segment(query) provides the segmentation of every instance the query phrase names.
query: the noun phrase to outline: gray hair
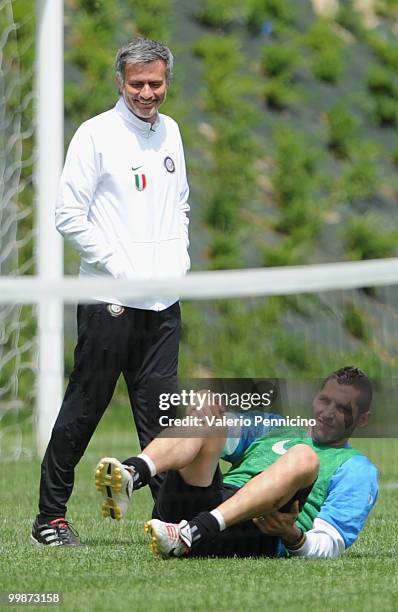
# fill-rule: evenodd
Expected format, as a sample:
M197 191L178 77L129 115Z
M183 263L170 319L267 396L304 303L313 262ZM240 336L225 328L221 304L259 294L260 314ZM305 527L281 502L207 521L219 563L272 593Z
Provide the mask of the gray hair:
M173 71L173 55L168 47L157 41L144 38L136 38L120 48L117 53L115 61L116 74L119 83L123 83L125 78L125 68L127 64L140 64L147 63L158 60L164 61L166 66L166 80L168 84L171 79Z

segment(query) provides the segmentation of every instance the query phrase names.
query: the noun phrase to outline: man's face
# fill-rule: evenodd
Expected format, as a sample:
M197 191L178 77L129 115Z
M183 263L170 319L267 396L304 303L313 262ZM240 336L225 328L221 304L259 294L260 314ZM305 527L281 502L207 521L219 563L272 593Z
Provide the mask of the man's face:
M346 441L357 426L363 426L367 423L369 412L364 412L360 413L358 405L358 399L360 392L352 386L347 384L340 384L333 378L328 380L324 387L318 392L313 401L313 411L317 424L311 428L311 433L313 440L319 443L338 446Z
M125 78L123 84L119 84L121 92L128 107L136 116L145 121L152 123L156 120L157 111L160 106L165 100L167 90L166 75L166 64L161 59L143 64L127 64L125 67Z

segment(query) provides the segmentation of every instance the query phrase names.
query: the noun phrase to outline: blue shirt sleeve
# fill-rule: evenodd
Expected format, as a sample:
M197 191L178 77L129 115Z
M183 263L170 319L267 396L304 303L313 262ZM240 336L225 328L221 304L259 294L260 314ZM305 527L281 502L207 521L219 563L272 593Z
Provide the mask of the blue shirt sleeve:
M280 415L272 413L259 413L252 411L253 412L243 414L245 421L250 421L250 424L242 424L239 428L233 427L228 433L227 439L221 455L221 458L233 464L237 463L241 460L246 449L257 439L271 432L277 425L264 425L263 420L266 419L281 422L284 418ZM228 416L233 416L237 417L243 413L228 413ZM255 416L261 416L261 422L256 424Z
M340 466L330 480L327 497L317 518L323 519L337 529L343 538L347 549L355 542L366 521L369 513L376 501L378 494L378 471L368 458L362 455L355 455Z

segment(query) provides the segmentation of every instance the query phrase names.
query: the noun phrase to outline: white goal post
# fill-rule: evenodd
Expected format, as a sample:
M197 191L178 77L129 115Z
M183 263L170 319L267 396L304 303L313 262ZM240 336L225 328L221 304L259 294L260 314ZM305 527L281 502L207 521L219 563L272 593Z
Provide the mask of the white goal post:
M63 92L63 40L63 0L37 0L36 73L37 101L37 151L38 155L36 173L37 203L37 246L38 280L48 282L59 281L63 275L63 248L62 239L55 230L54 213L59 179L63 163L63 131L64 115ZM44 453L62 399L64 370L63 351L63 302L58 296L53 296L40 299L38 311L39 368L37 394L37 446L40 456Z

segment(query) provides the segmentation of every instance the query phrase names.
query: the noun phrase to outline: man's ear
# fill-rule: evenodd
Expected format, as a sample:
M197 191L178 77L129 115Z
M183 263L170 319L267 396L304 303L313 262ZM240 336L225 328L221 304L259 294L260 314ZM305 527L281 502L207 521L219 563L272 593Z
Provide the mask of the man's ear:
M116 76L115 79L115 83L117 88L119 92L119 94L122 94L122 89L123 83L119 76Z
M357 427L365 427L368 423L369 418L371 413L369 412L371 411L366 411L368 412L363 412L359 414L358 420Z

